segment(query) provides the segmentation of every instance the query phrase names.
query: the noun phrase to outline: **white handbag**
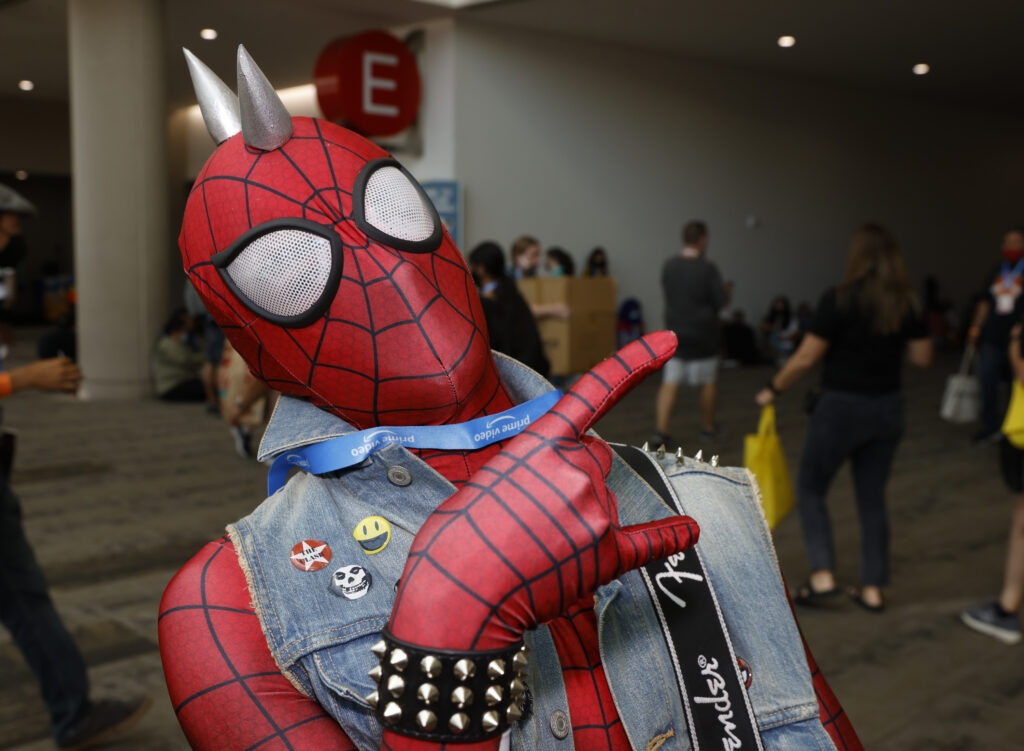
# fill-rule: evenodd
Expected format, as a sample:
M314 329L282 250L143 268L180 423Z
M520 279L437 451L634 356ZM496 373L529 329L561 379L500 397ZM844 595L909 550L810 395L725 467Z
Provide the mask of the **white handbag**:
M943 419L953 423L967 423L976 421L979 417L981 408L980 395L980 384L977 376L970 374L975 356L975 351L973 347L968 347L964 353L959 371L948 377L940 408L940 415Z

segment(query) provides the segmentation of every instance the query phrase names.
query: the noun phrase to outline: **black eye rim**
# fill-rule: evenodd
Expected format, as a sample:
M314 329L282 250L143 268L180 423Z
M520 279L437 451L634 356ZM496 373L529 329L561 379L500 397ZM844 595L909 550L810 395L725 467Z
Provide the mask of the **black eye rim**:
M250 229L237 238L228 248L213 255L210 260L227 287L247 309L264 319L287 328L300 328L308 326L320 318L329 307L337 291L342 274L343 260L343 242L331 226L296 217L289 217L270 220ZM317 300L304 312L295 316L282 316L266 310L252 300L236 285L227 271L227 267L255 240L264 235L278 230L298 230L308 232L327 239L330 243L331 267L323 290Z
M438 214L431 200L417 180L394 158L379 158L366 163L357 176L353 189L352 219L358 228L369 237L384 245L401 251L415 253L428 253L437 250L443 240L443 227ZM393 166L403 173L422 199L430 214L433 222L433 230L431 235L423 240L413 241L394 237L375 227L366 220L364 211L365 203L365 188L370 177L379 169L386 166Z

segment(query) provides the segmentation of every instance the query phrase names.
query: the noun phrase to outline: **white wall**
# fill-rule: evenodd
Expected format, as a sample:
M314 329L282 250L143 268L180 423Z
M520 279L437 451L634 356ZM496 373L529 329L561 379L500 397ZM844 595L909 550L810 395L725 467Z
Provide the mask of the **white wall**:
M711 229L710 256L736 285L735 303L753 318L761 316L774 293L815 302L821 291L841 276L850 234L868 218L888 224L902 245L914 279L934 271L948 292L963 300L980 281L984 267L996 259L1004 226L1024 219L1024 149L1020 143L1022 120L971 113L894 95L860 91L578 40L460 22L456 29L456 177L463 182L466 196L465 251L486 238L507 245L521 232L537 235L544 246L563 245L581 265L593 245L606 246L622 296L636 295L644 301L648 328L662 325L658 274L663 259L678 248L681 225L690 218L706 219ZM746 228L747 215L757 216L758 228Z

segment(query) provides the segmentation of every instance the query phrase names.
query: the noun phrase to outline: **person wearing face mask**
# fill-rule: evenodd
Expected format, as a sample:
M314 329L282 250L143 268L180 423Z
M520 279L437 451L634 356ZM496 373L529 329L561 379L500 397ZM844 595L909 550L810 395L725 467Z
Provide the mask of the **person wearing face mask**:
M511 247L512 265L508 274L515 279L530 278L537 276L541 258L540 245L537 239L528 235L520 235L513 243Z
M1007 355L1010 329L1024 314L1024 296L1021 295L1024 269L1024 229L1012 228L1004 235L1001 260L985 278L967 335L967 346L976 348L979 357L982 404L981 426L972 439L974 443L989 443L999 439L1003 413L999 410L998 397L999 383L1010 379L1010 364Z
M550 364L544 352L539 332L530 308L518 290L514 281L504 273L504 253L496 242L484 242L477 245L469 255L468 262L475 282L478 288L486 321L492 349L514 358L527 365L546 378L550 369Z
M608 264L607 255L604 249L600 247L595 247L588 256L586 267L584 271L584 276L589 277L599 277L608 276Z
M575 273L575 264L571 256L563 249L559 247L553 247L548 249L545 255L545 271L548 276L559 277L572 277Z
M36 214L36 209L29 201L8 186L0 184L0 347L5 351L12 341L13 335L10 323L15 300L16 282L16 269L26 254L26 247L22 232L22 217Z

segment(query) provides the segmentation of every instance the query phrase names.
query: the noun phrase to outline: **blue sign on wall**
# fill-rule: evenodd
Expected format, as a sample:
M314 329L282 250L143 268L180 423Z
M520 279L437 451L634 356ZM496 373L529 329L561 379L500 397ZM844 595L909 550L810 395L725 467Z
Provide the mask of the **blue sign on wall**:
M452 180L433 180L420 183L433 203L450 236L458 247L460 240L461 193L458 181Z

